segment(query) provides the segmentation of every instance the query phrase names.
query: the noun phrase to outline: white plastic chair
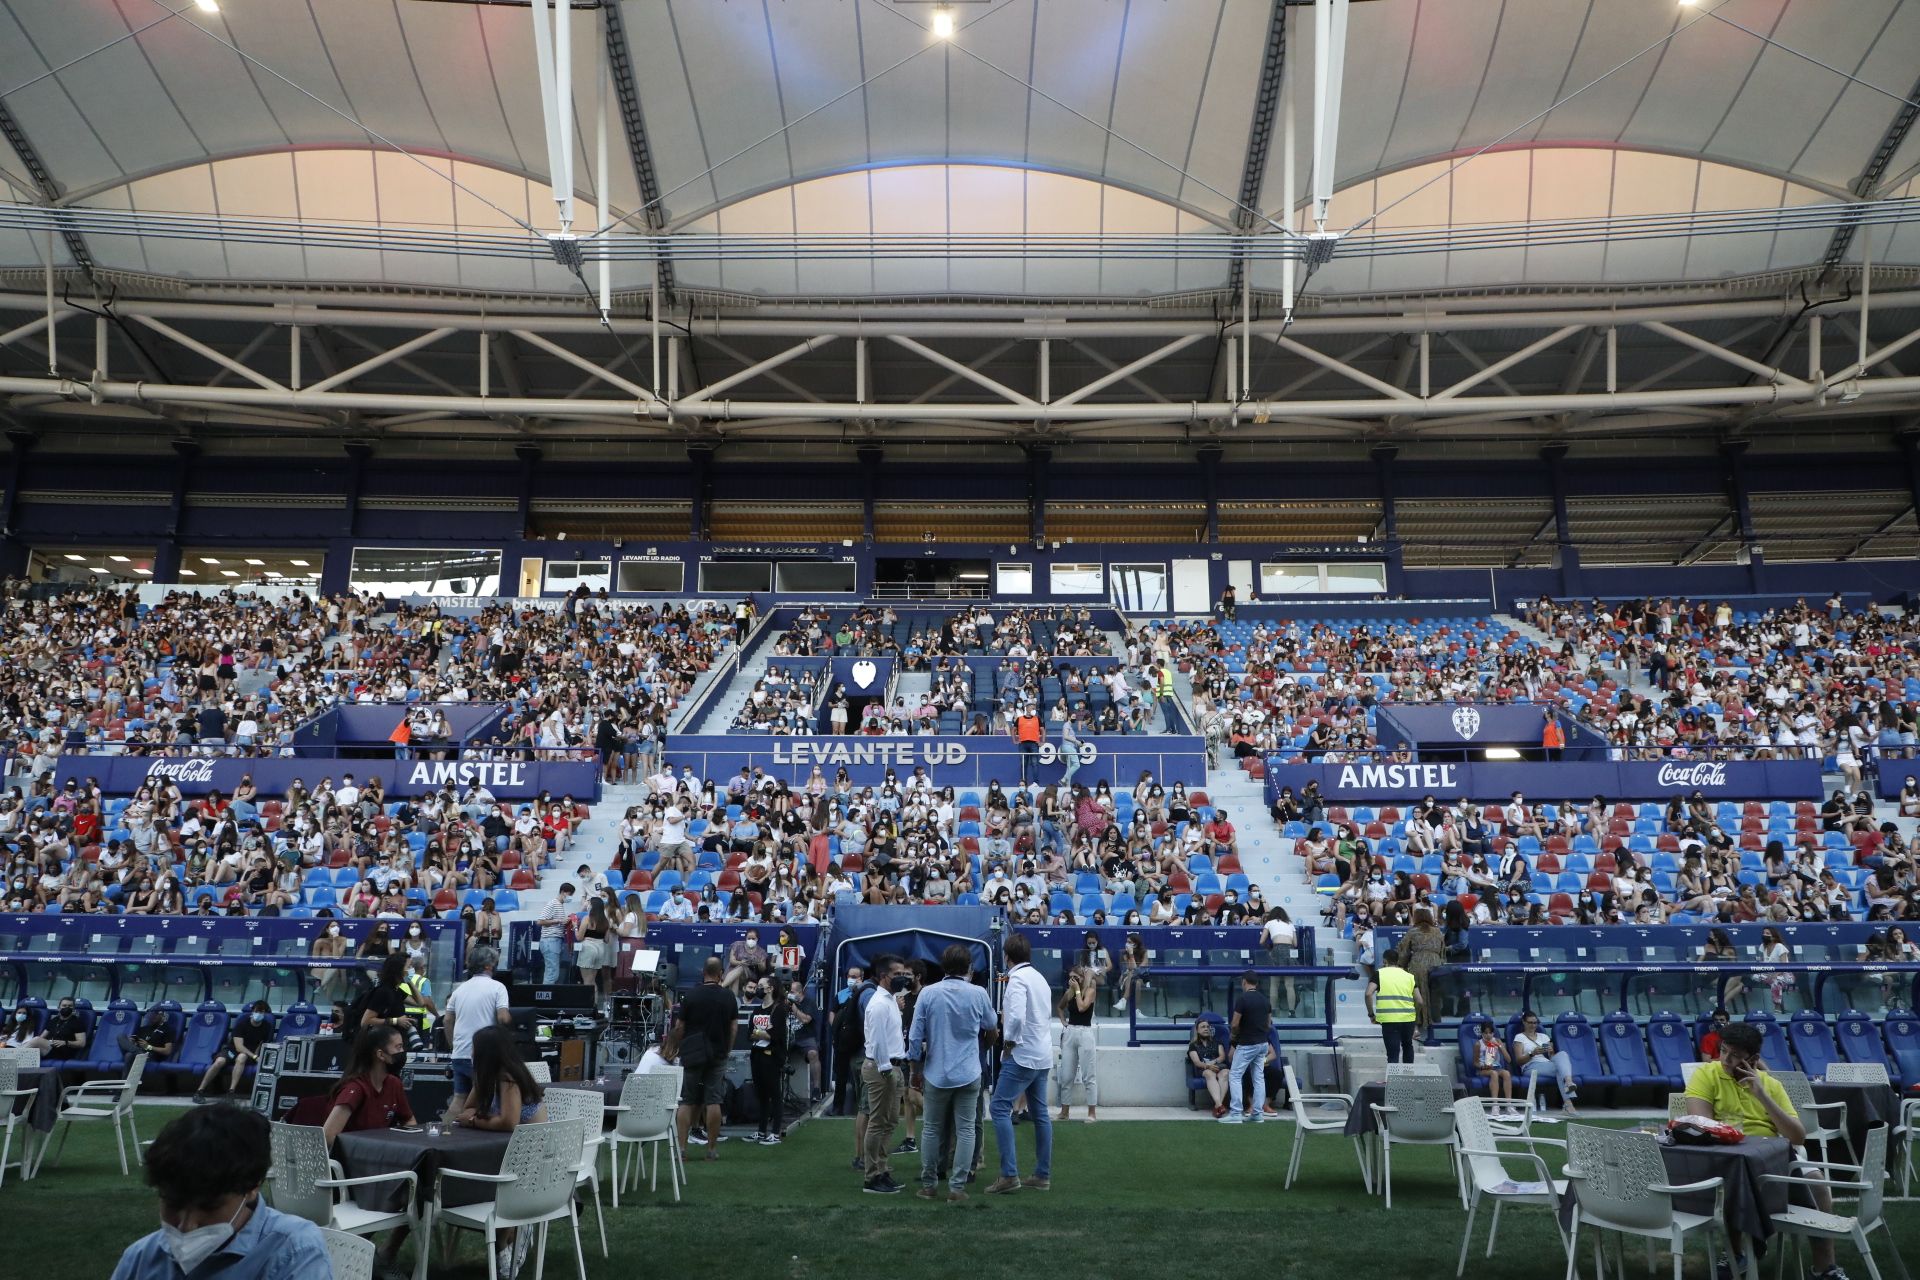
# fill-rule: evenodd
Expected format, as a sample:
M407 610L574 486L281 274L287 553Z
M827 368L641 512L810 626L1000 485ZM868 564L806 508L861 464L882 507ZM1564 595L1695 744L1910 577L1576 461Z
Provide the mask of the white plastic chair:
M18 1113L20 1104L35 1097L38 1090L20 1088L18 1077L21 1069L15 1061L0 1056L0 1125L4 1125L4 1132L0 1139L0 1185L4 1185L6 1171L10 1167L20 1168L22 1181L31 1175L31 1133L22 1133L22 1154L18 1160L10 1160L11 1146L16 1125L24 1126L28 1116Z
M0 1048L0 1062L13 1062L18 1070L35 1070L41 1066L41 1052L38 1048L16 1047Z
M1911 1183L1915 1169L1915 1143L1920 1140L1920 1097L1902 1101L1900 1112L1900 1122L1894 1132L1900 1153L1901 1175L1901 1201L1911 1198Z
M1642 1237L1652 1247L1655 1242L1666 1241L1672 1255L1674 1280L1681 1280L1687 1236L1704 1231L1711 1266L1715 1258L1712 1231L1723 1228L1724 1179L1717 1177L1686 1185L1670 1185L1657 1141L1652 1134L1571 1124L1567 1132L1568 1161L1565 1172L1576 1199L1567 1241L1567 1280L1576 1280L1578 1237L1582 1224L1595 1229L1594 1252L1597 1276L1603 1280L1607 1273L1600 1231ZM1690 1214L1673 1208L1674 1195L1713 1191L1714 1205L1711 1215Z
M1683 1090L1690 1085L1693 1076L1708 1064L1703 1061L1697 1062L1684 1062L1680 1064L1683 1086Z
M1546 1115L1537 1110L1540 1073L1528 1073L1526 1077L1526 1090L1522 1099L1517 1100L1521 1109L1517 1119L1509 1115L1504 1117L1488 1113L1487 1119L1493 1135L1497 1137L1529 1137L1534 1123L1557 1123L1560 1117ZM1491 1099L1482 1099L1490 1103Z
M1455 1104L1454 1118L1459 1157L1465 1167L1469 1195L1468 1216L1455 1276L1463 1276L1477 1211L1483 1197L1494 1202L1485 1256L1493 1257L1501 1210L1508 1204L1546 1207L1554 1216L1555 1228L1566 1248L1565 1234L1558 1224L1558 1207L1567 1185L1564 1179L1555 1180L1543 1158L1534 1150L1500 1150L1500 1143L1530 1147L1544 1146L1564 1149L1566 1144L1561 1140L1496 1134L1481 1098L1468 1098ZM1517 1178L1507 1169L1510 1161L1528 1165L1526 1173Z
M1390 1074L1385 1086L1385 1103L1371 1104L1380 1140L1380 1184L1385 1196L1385 1207L1391 1209L1391 1148L1395 1145L1440 1145L1448 1148L1456 1176L1456 1190L1465 1206L1466 1196L1458 1184L1460 1180L1451 1086L1437 1072L1410 1070L1398 1075Z
M680 1189L684 1176L674 1132L675 1113L680 1084L675 1074L635 1072L627 1077L616 1112L616 1127L610 1136L610 1174L613 1184L613 1204L618 1207L622 1181L618 1157L622 1146L636 1146L629 1172L646 1167L646 1147L654 1146L650 1188L656 1191L660 1148L665 1147L669 1160L670 1183L676 1203L681 1197Z
M561 1218L570 1222L579 1276L585 1280L586 1273L573 1195L578 1180L577 1165L584 1143L583 1122L578 1119L519 1125L513 1131L498 1174L482 1174L443 1168L432 1207L432 1225L472 1230L485 1235L489 1280L498 1280L496 1237L505 1229L540 1230L534 1247L536 1259L535 1280L543 1276L547 1226ZM489 1184L496 1188L492 1201L473 1205L447 1206L442 1201L449 1179ZM426 1271L426 1243L423 1234L420 1270Z
M583 1126L583 1146L580 1154L577 1185L590 1185L604 1257L608 1257L604 1214L598 1176L598 1160L605 1107L603 1094L579 1089L557 1088L544 1091L544 1100L550 1121L580 1120Z
M1777 1231L1795 1236L1797 1255L1799 1238L1850 1240L1862 1255L1871 1280L1881 1280L1873 1257L1869 1237L1877 1229L1892 1235L1883 1211L1888 1125L1871 1126L1864 1141L1861 1162L1857 1165L1803 1161L1794 1161L1795 1174L1763 1174L1767 1180L1811 1187L1823 1185L1833 1191L1858 1193L1852 1214L1792 1204L1784 1212L1773 1214L1771 1219ZM1852 1180L1806 1177L1798 1171L1811 1169L1856 1175ZM1892 1254L1900 1276L1908 1274L1896 1241ZM1785 1257L1782 1249L1780 1266L1784 1268Z
M1846 1106L1845 1102L1819 1103L1815 1100L1810 1080L1804 1072L1783 1072L1769 1073L1782 1085L1806 1131L1806 1143L1821 1143L1822 1155L1831 1155L1831 1143L1836 1139L1845 1146L1849 1155L1855 1155L1846 1127Z
M347 1178L339 1163L329 1158L324 1133L318 1127L275 1123L271 1125L271 1163L266 1190L267 1200L275 1210L311 1221L334 1232L360 1237L403 1227L413 1232L419 1259L415 1274L424 1276L424 1231L416 1209L418 1180L413 1170ZM401 1183L404 1197L400 1210L382 1210L363 1207L344 1194L354 1187Z
M1848 1063L1834 1062L1827 1067L1826 1078L1830 1083L1845 1084L1876 1085L1891 1088L1892 1081L1887 1069L1882 1063Z
M551 1066L543 1059L536 1059L524 1063L535 1082L544 1086L552 1083Z
M322 1235L325 1241L331 1265L333 1280L372 1280L377 1250L372 1242L354 1234L322 1227Z
M140 1144L134 1114L134 1103L149 1057L142 1052L135 1057L126 1077L91 1081L64 1089L56 1120L60 1127L60 1142L54 1153L56 1168L72 1125L77 1122L104 1121L111 1123L114 1129L123 1177L128 1174L127 1137L131 1136L136 1163L140 1158ZM34 1177L38 1174L53 1140L50 1134L42 1144L34 1163Z
M1292 1064L1283 1060L1282 1069L1294 1123L1295 1134L1284 1189L1289 1189L1297 1176L1306 1136L1309 1132L1342 1134L1355 1101L1350 1096L1336 1093L1306 1093L1301 1090ZM1360 1161L1363 1180L1370 1192L1371 1184L1364 1156ZM1330 1106L1341 1108L1338 1115L1330 1115L1323 1109ZM1317 1115L1309 1108L1322 1108ZM1359 1150L1359 1139L1355 1139L1356 1152Z

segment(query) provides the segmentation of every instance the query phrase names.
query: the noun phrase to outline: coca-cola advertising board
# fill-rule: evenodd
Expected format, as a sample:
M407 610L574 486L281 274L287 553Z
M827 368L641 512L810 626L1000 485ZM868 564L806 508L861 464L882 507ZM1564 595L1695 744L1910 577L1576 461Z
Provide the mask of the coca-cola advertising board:
M1750 761L1672 759L1659 761L1554 763L1396 763L1377 761L1300 765L1280 763L1278 756L1268 761L1267 792L1270 803L1286 785L1298 795L1311 780L1329 801L1362 803L1417 800L1429 795L1446 804L1465 798L1483 802L1502 802L1517 791L1530 800L1555 802L1601 796L1608 800L1661 800L1698 791L1711 800L1818 799L1822 794L1820 763L1814 760Z
M377 775L389 797L414 797L451 787L457 797L476 784L502 800L534 799L543 793L586 801L599 799L600 770L592 761L372 759L341 758L251 759L204 757L150 757L63 755L56 766L55 784L95 777L107 796L131 795L147 783L169 778L188 796L216 790L230 795L242 778L250 776L262 795L278 798L297 779L310 789L328 777L338 786L349 773L361 786Z

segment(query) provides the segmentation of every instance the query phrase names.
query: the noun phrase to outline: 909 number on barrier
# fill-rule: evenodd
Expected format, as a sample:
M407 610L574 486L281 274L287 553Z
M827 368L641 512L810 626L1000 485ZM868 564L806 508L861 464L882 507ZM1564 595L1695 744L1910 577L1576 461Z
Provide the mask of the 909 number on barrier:
M1071 749L1062 744L1056 744L1052 742L1042 742L1039 747L1038 759L1041 764L1064 762L1066 752ZM1098 749L1093 743L1081 742L1077 749L1078 763L1082 766L1091 765L1098 757Z

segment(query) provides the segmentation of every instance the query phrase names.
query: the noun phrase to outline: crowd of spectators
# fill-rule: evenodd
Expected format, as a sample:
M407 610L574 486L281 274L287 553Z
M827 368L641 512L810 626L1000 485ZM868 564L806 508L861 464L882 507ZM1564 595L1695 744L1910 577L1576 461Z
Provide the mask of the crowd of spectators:
M1659 755L1728 754L1760 760L1810 756L1830 759L1855 791L1881 757L1911 758L1920 744L1920 621L1911 609L1850 608L1838 593L1816 606L1802 599L1790 607L1752 611L1736 610L1728 603L1666 598L1616 602L1535 602L1527 612L1528 620L1555 640L1563 665L1622 671L1632 681L1643 675L1655 693L1640 697L1620 688L1581 707L1581 717L1605 734L1623 758Z
M888 605L871 605L841 611L822 606L806 607L774 644L775 656L825 656L895 657L909 670L925 669L935 658L968 655L1002 655L1017 658L1046 654L1083 657L1109 653L1109 639L1096 623L1090 609L1054 606L1007 608L997 612L984 604L965 609L902 613Z

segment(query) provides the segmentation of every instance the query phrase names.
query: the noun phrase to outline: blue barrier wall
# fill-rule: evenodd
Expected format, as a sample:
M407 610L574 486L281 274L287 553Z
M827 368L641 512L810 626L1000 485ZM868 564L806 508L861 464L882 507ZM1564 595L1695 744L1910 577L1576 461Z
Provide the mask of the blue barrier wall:
M1429 794L1446 803L1463 798L1498 803L1517 791L1534 800L1586 799L1597 794L1608 800L1662 800L1699 791L1709 800L1801 800L1822 795L1821 763L1813 760L1767 761L1664 761L1533 763L1416 764L1352 763L1298 765L1282 763L1283 756L1268 759L1267 794L1270 804L1284 785L1300 793L1308 782L1318 782L1322 796L1332 803L1407 802Z
M843 766L856 785L880 785L890 767L902 778L924 765L940 785L979 787L994 779L1008 785L1021 777L1021 753L1007 737L723 736L674 735L667 744L666 759L676 769L690 764L700 777L728 777L744 766L763 768L768 775L795 785L803 783L816 765L830 778ZM1077 781L1090 783L1103 777L1118 787L1130 787L1142 771L1150 771L1164 784L1180 781L1191 787L1205 785L1205 740L1191 735L1099 735L1082 740ZM1037 782L1058 782L1064 771L1055 742L1046 742L1035 770Z
M1437 749L1455 749L1501 745L1523 747L1539 747L1544 727L1544 708L1537 704L1416 704L1382 703L1376 709L1378 724L1377 739L1388 749L1404 742L1419 752ZM1568 741L1564 759L1570 761L1605 761L1606 740L1602 735L1562 714L1558 719Z
M263 795L277 798L298 778L311 786L326 776L338 780L349 773L362 783L377 775L389 797L420 796L451 784L457 791L474 782L484 786L501 800L534 799L544 792L588 802L600 799L600 769L595 761L538 761L523 759L492 761L381 760L332 758L250 759L62 755L55 770L55 783L94 778L107 795L130 795L151 779L170 778L189 796L216 790L229 794L243 777L250 776Z

